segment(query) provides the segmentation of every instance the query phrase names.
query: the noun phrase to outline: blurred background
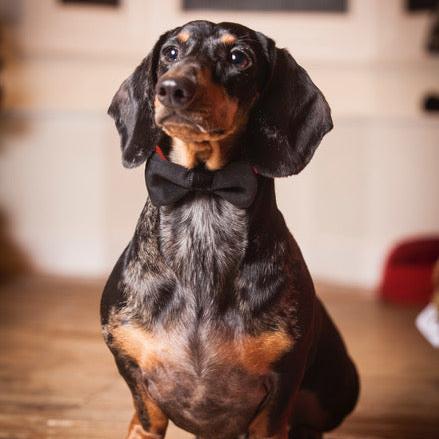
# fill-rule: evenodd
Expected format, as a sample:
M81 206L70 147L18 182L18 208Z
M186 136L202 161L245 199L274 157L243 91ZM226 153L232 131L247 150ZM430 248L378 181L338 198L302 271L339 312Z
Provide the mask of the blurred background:
M402 0L349 0L345 12L279 12L182 10L180 0L124 0L117 6L88 6L81 2L49 0L2 2L3 28L3 108L0 159L0 204L11 238L38 271L72 276L102 276L107 274L130 237L146 196L141 169L130 171L123 169L120 162L119 140L112 121L105 113L110 101L120 84L148 52L161 33L190 20L206 18L213 21L237 21L272 36L280 47L287 47L322 90L332 108L335 128L324 140L313 161L301 175L278 182L279 204L315 276L368 287L376 286L386 251L397 241L408 236L433 233L439 231L439 119L423 111L423 100L428 93L439 91L439 59L426 49L433 18L428 12L410 13Z
M426 11L411 14L402 0L354 0L333 2L347 5L343 12L183 10L181 0L121 0L118 6L91 6L82 1L41 0L37 1L2 0L3 69L1 78L3 94L0 163L0 205L11 239L38 271L69 276L102 276L107 274L130 237L146 196L141 169L131 171L123 169L120 162L119 140L112 121L105 113L110 101L120 84L148 52L160 34L189 20L206 18L213 21L236 21L261 31L274 38L280 47L287 47L322 90L332 108L335 128L325 139L309 167L300 176L278 181L279 204L315 276L330 280L372 288L376 286L386 251L396 242L408 236L433 233L439 231L439 118L422 110L426 94L439 91L439 60L427 48L434 16Z
M335 129L324 139L313 160L300 175L276 181L279 206L303 252L311 272L333 312L339 316L351 349L358 355L365 374L377 372L374 391L363 398L363 414L342 437L393 437L427 438L439 432L437 421L426 412L413 419L409 408L399 416L407 420L394 437L381 419L378 436L369 421L380 412L374 403L392 395L387 409L393 413L393 403L412 393L386 389L381 360L404 338L407 343L396 354L402 381L415 375L424 383L428 406L439 409L438 398L430 383L437 382L438 353L414 330L414 318L432 294L431 273L438 254L439 214L439 119L437 113L439 78L437 2L425 0L289 0L280 1L160 0L0 0L1 51L0 180L0 264L3 329L7 335L2 352L17 352L3 361L3 406L6 414L0 418L0 438L42 437L62 431L60 437L114 437L126 427L129 397L120 387L112 388L115 369L98 336L97 304L102 284L131 236L146 197L142 168L127 171L121 164L118 134L106 110L115 92L164 31L194 19L238 22L265 33L290 51L324 93L332 109ZM399 273L399 279L414 295L401 301L419 304L412 309L382 307L375 299L381 295L387 266L401 245L408 260L419 259L424 266L422 281L428 288L417 295L418 277ZM95 383L94 396L74 393L75 384L66 385L59 368L75 350L74 362L88 366L87 378L78 366L70 379ZM81 343L64 352L48 344L54 333L78 339L77 326L88 329L89 357L84 356ZM94 419L59 409L60 397L65 405L95 403ZM117 425L100 436L90 426L102 423L105 410ZM28 361L40 360L46 351L46 371L33 376ZM100 382L89 360L94 354L108 375ZM49 405L41 421L33 418L36 410L29 401ZM419 344L422 367L405 357ZM25 385L13 374L20 369L30 381ZM23 418L23 399L26 395L30 418ZM372 341L363 339L366 329L375 335ZM413 328L413 332L402 335L401 327ZM25 343L21 334L25 326L29 332ZM390 289L396 302L400 292ZM57 370L49 377L50 364Z

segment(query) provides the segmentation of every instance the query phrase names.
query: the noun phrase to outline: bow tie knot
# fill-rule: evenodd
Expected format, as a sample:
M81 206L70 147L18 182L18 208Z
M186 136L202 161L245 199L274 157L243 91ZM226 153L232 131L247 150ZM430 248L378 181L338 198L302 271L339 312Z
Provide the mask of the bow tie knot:
M182 199L189 193L198 191L212 193L243 209L250 207L256 195L257 189L257 178L253 169L248 162L233 162L218 171L210 171L201 168L189 169L166 160L159 148L149 159L145 169L145 181L151 201L155 206L160 206L172 204Z
M192 171L191 188L195 190L204 191L209 191L211 190L214 177L214 173L203 169L196 169Z

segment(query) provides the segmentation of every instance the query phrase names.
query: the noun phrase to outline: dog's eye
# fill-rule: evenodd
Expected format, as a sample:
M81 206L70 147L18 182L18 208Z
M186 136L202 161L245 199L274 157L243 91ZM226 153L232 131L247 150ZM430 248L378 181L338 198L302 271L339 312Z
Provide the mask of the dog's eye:
M250 66L251 62L250 58L249 57L246 53L241 50L235 49L230 52L230 63L241 69L244 69Z
M174 46L170 46L165 49L163 54L167 61L171 62L175 61L178 57L179 53L177 48Z

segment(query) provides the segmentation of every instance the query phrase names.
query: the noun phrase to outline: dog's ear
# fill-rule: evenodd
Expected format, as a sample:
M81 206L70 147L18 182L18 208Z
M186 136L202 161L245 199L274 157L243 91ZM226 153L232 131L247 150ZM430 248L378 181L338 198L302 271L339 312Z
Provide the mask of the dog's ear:
M162 135L162 131L155 125L153 104L157 79L157 68L162 44L173 30L162 35L149 54L126 80L122 84L112 100L108 113L114 120L121 139L122 160L124 166L130 168L138 166L143 163Z
M264 89L250 116L249 123L247 153L252 163L260 174L270 177L281 177L299 173L309 162L323 137L333 126L330 109L322 93L311 80L305 70L299 66L286 49L277 49L273 41L267 38L264 49L269 59L271 70Z

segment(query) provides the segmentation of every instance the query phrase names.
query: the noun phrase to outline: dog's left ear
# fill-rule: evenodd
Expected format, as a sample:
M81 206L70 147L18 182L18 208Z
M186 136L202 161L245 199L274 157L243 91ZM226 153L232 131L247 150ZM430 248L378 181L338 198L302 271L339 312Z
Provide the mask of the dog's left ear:
M323 136L332 129L333 125L329 106L321 92L312 81L304 69L298 65L286 49L280 49L276 48L273 41L267 38L265 42L265 48L271 67L271 71L264 90L250 116L248 134L250 139L247 152L250 160L260 174L270 177L281 177L299 173L311 159Z
M152 50L135 70L122 84L112 100L108 113L114 120L121 139L122 161L124 166L130 168L138 166L143 163L158 143L163 132L156 125L154 119L153 102L155 93L154 91L157 80L157 67L162 45L172 31L169 31L162 35Z

